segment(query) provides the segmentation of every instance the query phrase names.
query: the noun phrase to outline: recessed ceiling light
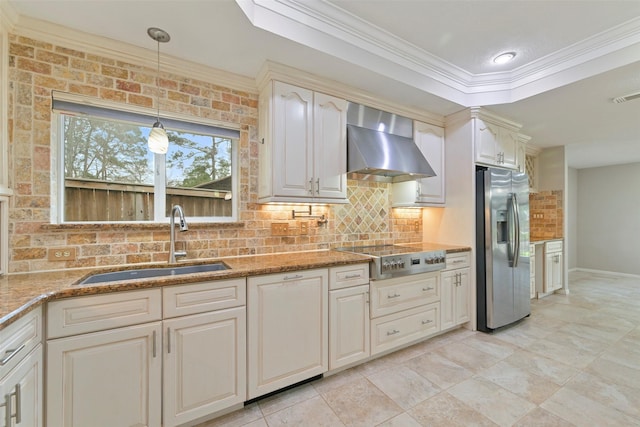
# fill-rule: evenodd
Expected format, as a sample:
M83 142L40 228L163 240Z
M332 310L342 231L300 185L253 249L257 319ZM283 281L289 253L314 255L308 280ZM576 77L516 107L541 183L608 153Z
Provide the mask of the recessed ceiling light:
M506 52L496 56L493 60L493 62L497 64L504 64L514 59L517 53L513 52Z

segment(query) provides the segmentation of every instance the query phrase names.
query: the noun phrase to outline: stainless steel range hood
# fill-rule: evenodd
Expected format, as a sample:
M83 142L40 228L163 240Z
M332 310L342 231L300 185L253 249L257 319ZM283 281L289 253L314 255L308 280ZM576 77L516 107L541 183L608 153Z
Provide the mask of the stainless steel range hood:
M347 151L348 176L353 179L371 180L389 182L397 182L408 181L436 175L426 159L413 140L413 120L354 103L350 103L348 107L347 120Z

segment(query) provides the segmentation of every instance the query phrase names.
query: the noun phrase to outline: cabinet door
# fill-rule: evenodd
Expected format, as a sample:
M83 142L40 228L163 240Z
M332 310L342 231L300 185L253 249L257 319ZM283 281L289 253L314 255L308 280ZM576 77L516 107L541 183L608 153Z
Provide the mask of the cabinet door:
M19 426L42 427L43 423L42 411L43 405L43 365L42 346L38 345L32 352L21 360L9 374L0 380L0 419L5 426L7 417L11 419L8 427ZM10 412L10 417L6 416L8 408Z
M346 155L347 151L346 144L346 125L347 103L348 101L320 93L314 93L314 167L312 192L316 197L347 199L346 179L347 165Z
M536 296L536 267L535 245L530 245L530 296L533 300Z
M327 371L328 367L328 270L319 269L264 276L252 277L248 278L248 398L251 399L296 383Z
M470 269L468 268L457 270L458 278L455 295L455 323L458 325L466 322L470 320L469 296L470 288Z
M476 119L476 125L475 158L476 162L492 165L498 165L498 143L500 128L496 125L489 123L487 123L480 119Z
M505 167L516 169L518 168L518 157L519 137L517 132L512 131L505 129L501 129L498 142L499 142L499 146L497 150L500 154L499 165Z
M561 252L551 252L545 254L545 292L550 292L562 288L563 278L563 257Z
M242 402L246 399L246 312L244 306L201 314L182 317L164 321L165 336L164 353L164 378L163 423L165 427L179 425L216 412Z
M423 203L436 203L440 204L445 203L445 169L444 146L444 129L440 127L418 122L415 122L414 139L417 145L435 172L437 176L420 179L418 183L417 201Z
M313 95L312 91L276 81L274 84L272 145L273 155L273 169L269 172L274 174L274 196L313 197L311 184L313 164L312 142L313 134L312 114L313 104Z
M441 329L444 330L455 326L455 295L457 280L457 270L452 271L446 271L441 273Z
M355 287L331 291L329 297L329 369L335 369L369 357L370 353L370 328L369 305L369 284Z
M47 341L47 427L70 427L159 426L161 422L161 322L146 324L51 340Z

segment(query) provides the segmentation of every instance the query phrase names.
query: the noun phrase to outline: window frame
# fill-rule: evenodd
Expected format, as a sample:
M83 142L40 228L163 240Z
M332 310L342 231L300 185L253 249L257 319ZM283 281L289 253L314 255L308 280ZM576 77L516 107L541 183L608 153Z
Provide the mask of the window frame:
M65 202L64 127L64 115L71 115L93 117L114 121L119 120L151 128L157 117L156 112L146 108L120 104L94 99L79 97L64 93L53 93L51 139L54 143L51 152L51 224L166 224L171 220L166 214L167 209L166 172L166 154L154 154L153 172L154 176L154 218L146 221L66 221L64 217ZM167 130L182 132L201 133L231 139L232 212L231 216L191 216L185 212L188 221L199 223L230 223L238 221L239 204L239 146L240 138L239 125L235 126L201 118L168 113L159 115ZM83 113L83 110L94 112L103 111L105 115Z

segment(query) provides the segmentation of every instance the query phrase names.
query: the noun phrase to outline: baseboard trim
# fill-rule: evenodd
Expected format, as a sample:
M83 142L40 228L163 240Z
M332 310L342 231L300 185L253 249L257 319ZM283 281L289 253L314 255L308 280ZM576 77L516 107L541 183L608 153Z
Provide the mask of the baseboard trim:
M605 276L614 277L620 277L640 279L640 275L608 271L604 270L590 269L581 268L572 269L572 272L579 272Z

